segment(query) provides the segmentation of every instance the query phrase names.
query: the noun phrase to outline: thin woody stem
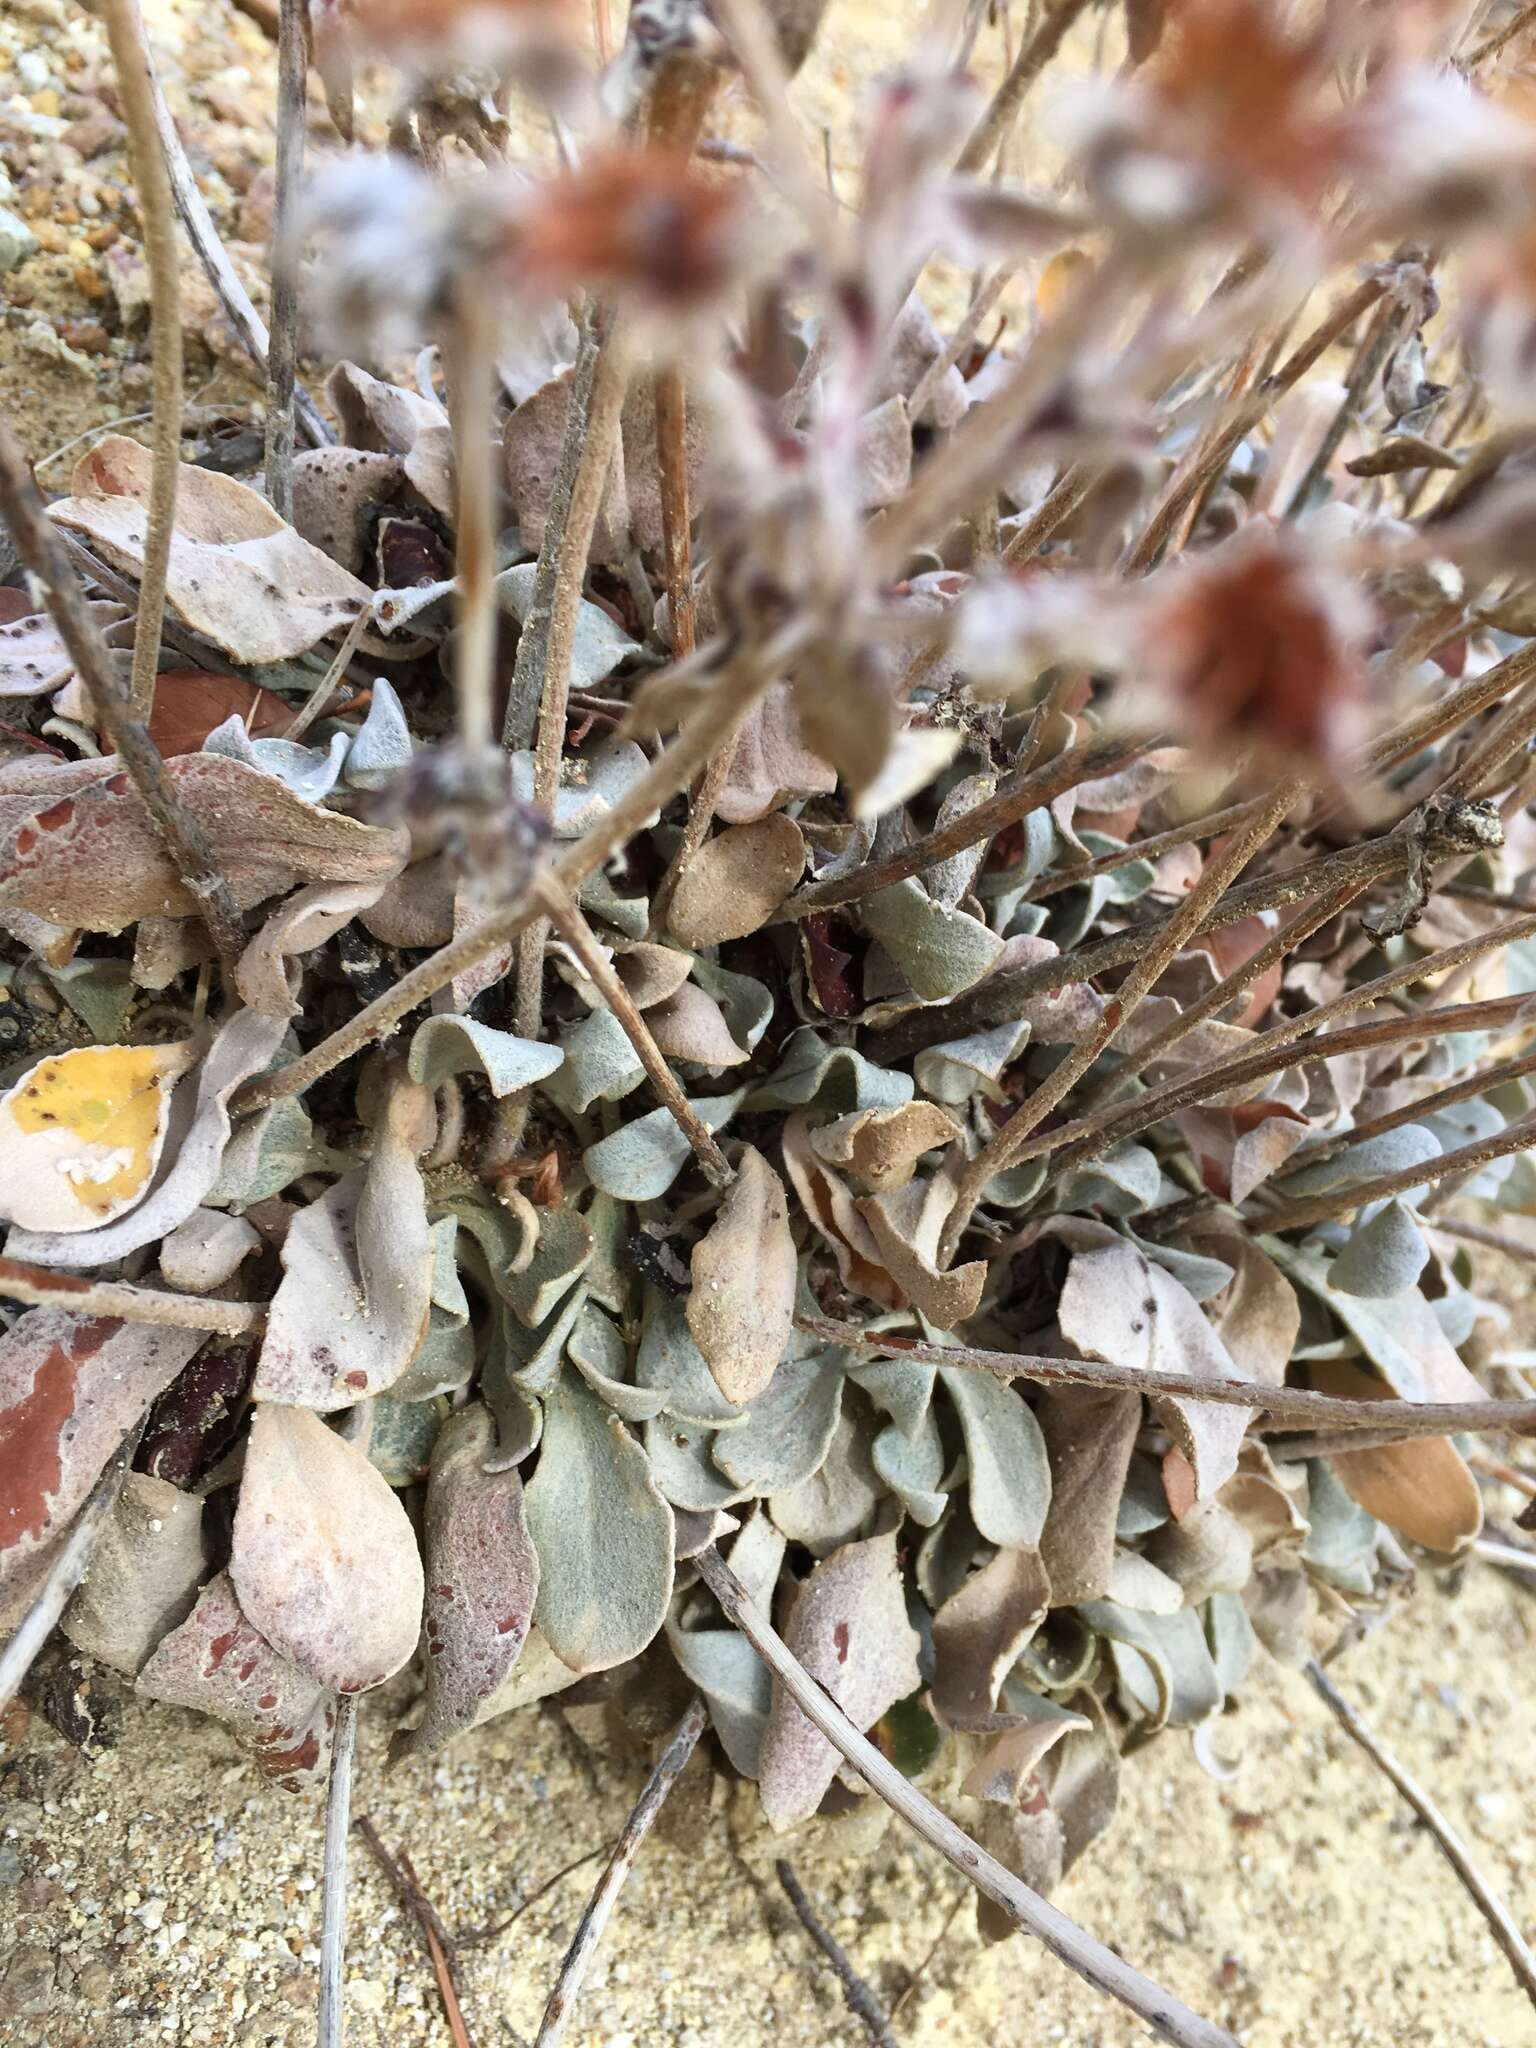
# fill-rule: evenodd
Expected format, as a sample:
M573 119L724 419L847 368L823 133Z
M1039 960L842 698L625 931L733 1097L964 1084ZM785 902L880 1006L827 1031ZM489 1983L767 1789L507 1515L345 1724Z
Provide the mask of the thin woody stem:
M990 798L891 855L864 863L838 879L812 884L783 905L773 922L797 920L836 906L861 899L990 838L1081 783L1115 772L1144 750L1139 743L1095 738L1067 749L1052 760L1019 776L1012 776ZM1118 857L1121 865L1134 856L1127 852Z
M1005 143L1031 88L1055 58L1064 38L1087 5L1087 0L1055 0L1046 9L1033 35L1023 45L962 151L955 167L961 176L980 173Z
M1361 1400L1290 1387L1277 1388L1245 1380L1214 1378L1103 1361L1021 1354L909 1338L893 1332L870 1330L829 1317L796 1315L796 1328L838 1346L922 1364L983 1373L1005 1383L1022 1380L1046 1386L1084 1386L1155 1396L1190 1398L1267 1417L1271 1426L1374 1431L1391 1426L1405 1438L1445 1436L1465 1430L1512 1429L1518 1432L1536 1431L1536 1400L1524 1399L1421 1403L1398 1399Z
M712 1546L696 1559L697 1569L729 1620L742 1632L786 1693L877 1795L964 1877L1002 1908L1012 1920L1094 1988L1130 2008L1177 2048L1236 2048L1231 2035L1199 2017L1046 1902L947 1818L856 1728L826 1690L804 1670Z
M1293 1169L1320 1163L1338 1152L1427 1117L1432 1116L1503 1085L1536 1072L1536 1051L1491 1067L1479 1067L1445 1087L1402 1104L1398 1108L1362 1122L1317 1146L1308 1147L1290 1162Z
M595 827L556 856L549 870L549 879L573 892L640 828L643 822L690 781L720 741L809 637L809 623L797 620L764 645L744 653L722 669L710 693L673 742ZM336 1066L390 1032L417 1007L457 977L502 950L540 914L528 895L488 916L422 962L338 1030L286 1066L246 1084L233 1099L233 1110L241 1115L282 1097L300 1094Z
M534 2048L555 2048L564 2037L578 1993L634 1861L673 1787L692 1755L708 1721L703 1703L695 1697L674 1728L627 1821L581 1919L546 2006Z
M944 378L971 346L984 321L999 301L1017 273L1011 265L1001 265L971 302L945 346L923 372L907 399L908 417L917 422Z
M1259 1222L1266 1233L1298 1229L1353 1211L1368 1204L1440 1180L1443 1176L1475 1171L1492 1162L1536 1146L1536 1113L1505 1126L1500 1132L1452 1150L1422 1164L1383 1175L1307 1200L1284 1202L1264 1213Z
M466 765L475 762L492 740L492 707L497 629L495 578L495 482L492 439L495 405L495 321L481 280L465 281L456 292L452 328L452 403L457 493L456 569L459 603L454 675L460 745Z
M691 1146L707 1178L717 1187L727 1186L734 1174L715 1139L687 1100L644 1019L569 892L546 881L536 883L533 890L543 911L577 956L583 970L626 1035L649 1079Z
M102 14L110 43L121 108L127 129L132 172L144 234L144 251L150 279L152 392L152 460L129 694L134 717L146 722L152 712L160 651L179 472L182 413L182 348L179 251L176 243L174 206L166 165L160 149L145 32L137 0L102 0Z
M0 1288L8 1298L32 1305L66 1307L75 1314L236 1335L245 1334L265 1326L266 1305L146 1289L113 1280L89 1280L0 1255Z
M280 517L292 523L299 268L296 217L305 146L307 64L305 0L280 0L279 21L275 187L271 249L271 325L267 370L267 409L264 470L267 496Z
M226 880L218 870L207 836L167 775L161 753L120 685L115 665L68 560L58 527L47 517L40 494L10 428L0 420L0 511L22 558L43 588L45 603L92 702L94 713L141 799L207 925L230 989L245 942L240 916Z
M1096 1029L1069 1051L1051 1075L1042 1082L963 1169L941 1242L941 1264L949 1263L989 1182L1018 1161L1031 1134L1110 1046L1175 957L1199 932L1236 875L1254 858L1303 791L1295 780L1285 783L1258 817L1233 839L1222 856L1210 864L1154 942L1148 946L1116 996L1106 1005Z

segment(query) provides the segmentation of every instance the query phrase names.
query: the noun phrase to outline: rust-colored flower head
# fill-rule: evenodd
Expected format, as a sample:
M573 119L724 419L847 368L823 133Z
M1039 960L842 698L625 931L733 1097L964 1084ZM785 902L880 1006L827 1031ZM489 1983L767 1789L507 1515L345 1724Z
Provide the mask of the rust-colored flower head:
M1329 72L1330 42L1323 28L1290 26L1279 0L1168 0L1156 52L1128 85L1099 91L1086 123L1089 179L1115 214L1148 230L1179 230L1221 219L1311 221L1329 185L1346 165L1349 121Z
M683 154L656 147L616 147L592 154L576 169L534 187L513 230L508 263L515 286L544 296L563 297L582 288L629 297L668 310L684 310L716 296L734 275L740 255L740 206L731 188L701 174Z
M1366 689L1364 646L1371 616L1354 587L1319 561L1295 532L1255 519L1231 540L1194 563L1174 567L1149 583L1141 633L1146 678L1165 700L1167 717L1190 736L1230 750L1253 747L1273 763L1334 768L1361 733Z
M575 41L579 32L579 17L572 0L350 0L350 12L359 41L381 54L402 61L430 59L437 68L443 60L455 63L495 63L535 47Z

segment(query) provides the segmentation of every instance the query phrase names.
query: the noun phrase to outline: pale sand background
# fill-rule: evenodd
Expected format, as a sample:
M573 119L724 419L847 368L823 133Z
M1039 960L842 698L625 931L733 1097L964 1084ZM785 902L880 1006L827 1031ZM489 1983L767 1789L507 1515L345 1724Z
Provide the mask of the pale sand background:
M1517 2048L1536 2039L1532 2013L1449 1868L1299 1678L1264 1665L1213 1742L1237 1775L1217 1785L1176 1735L1128 1762L1117 1828L1057 1895L1060 1906L1254 2048ZM268 1790L221 1730L180 1712L129 1704L122 1746L91 1765L35 1718L9 1755L0 1740L0 2040L69 2048L313 2041L320 1836L317 1803ZM890 1831L871 1854L811 1836L776 1844L755 1827L751 1795L733 1796L695 1760L628 1886L569 2036L573 2048L850 2048L866 2039L784 1905L770 1868L775 1852L791 1855L820 1910L889 2007L932 1944L962 1887L949 1870ZM0 154L20 189L46 175L52 201L34 223L52 245L0 282L0 400L39 457L89 426L140 407L146 378L120 345L88 332L107 282L89 231L112 214L121 156L82 160L45 131L91 112L70 97L98 59L95 27L65 0L12 0L0 9ZM1536 1710L1536 1604L1509 1580L1477 1564L1462 1579L1429 1585L1338 1670L1339 1679L1468 1837L1486 1872L1536 1938L1536 1854L1528 1784ZM383 1729L365 1722L356 1806L408 1852L449 1927L460 1933L501 1917L574 1856L613 1837L644 1777L644 1759L586 1754L554 1715L536 1710L463 1741L441 1765L382 1778ZM270 160L271 48L225 0L148 0L152 31L221 227L260 260L260 164ZM1116 2048L1148 2037L1030 1944L980 1949L968 1904L896 2028L905 2048ZM448 2042L424 1952L359 1845L349 1968L349 2048ZM468 2012L480 2048L529 2040L594 1871L573 1874L493 1945L465 1953ZM859 88L902 53L912 0L834 0L823 45L801 86L810 121L830 124L838 182L852 195ZM240 371L193 354L188 385L213 397L250 395ZM978 68L995 68L999 40L986 32Z

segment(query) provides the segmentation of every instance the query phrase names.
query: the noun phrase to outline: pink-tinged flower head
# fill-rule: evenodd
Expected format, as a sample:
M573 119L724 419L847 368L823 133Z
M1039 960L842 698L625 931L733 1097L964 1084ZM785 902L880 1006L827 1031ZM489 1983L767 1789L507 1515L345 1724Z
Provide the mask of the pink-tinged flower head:
M1366 695L1365 642L1371 623L1369 611L1351 584L1319 561L1293 532L1255 519L1231 540L1198 560L1169 569L1149 582L1141 632L1145 678L1164 700L1164 714L1183 732L1231 751L1251 747L1292 766L1336 766L1361 732Z
M350 0L350 10L359 40L375 52L407 65L496 64L519 58L534 49L574 43L579 35L579 14L572 0Z
M630 297L666 309L683 310L713 298L733 279L741 256L741 208L732 189L704 175L681 153L654 147L616 147L592 154L577 169L546 181L533 190L514 227L508 251L509 269L518 288L558 298L583 288Z

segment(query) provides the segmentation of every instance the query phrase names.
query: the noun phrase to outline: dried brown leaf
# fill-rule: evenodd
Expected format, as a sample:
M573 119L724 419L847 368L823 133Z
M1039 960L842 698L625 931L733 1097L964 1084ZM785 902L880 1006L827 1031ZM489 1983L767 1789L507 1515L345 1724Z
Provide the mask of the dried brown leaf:
M785 902L805 868L805 842L797 825L777 812L750 825L728 827L705 842L684 870L668 913L668 928L683 945L698 950L755 932Z
M766 1388L789 1340L794 1307L796 1259L783 1183L753 1147L743 1147L735 1178L726 1191L707 1234L693 1247L690 1263L693 1284L686 1310L688 1328L724 1397L735 1404L752 1400Z

